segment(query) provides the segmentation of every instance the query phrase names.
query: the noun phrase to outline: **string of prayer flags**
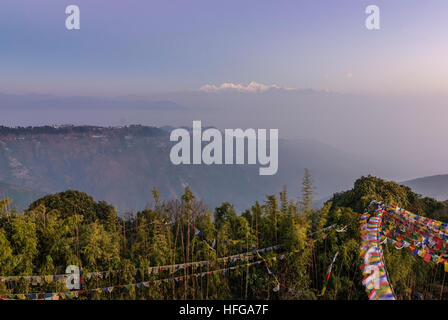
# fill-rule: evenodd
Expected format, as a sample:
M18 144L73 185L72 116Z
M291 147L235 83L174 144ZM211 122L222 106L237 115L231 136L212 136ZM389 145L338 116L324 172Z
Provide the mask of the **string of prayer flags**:
M235 245L240 244L245 244L246 242L246 240L234 240L226 239L222 241L227 244L228 243Z
M444 264L444 270L448 272L447 259L448 237L446 233L447 229L447 223L416 215L410 212L396 206L392 206L384 205L384 227L382 232L386 239L394 245L396 249L409 248L412 255L421 257L426 262L432 262Z
M397 240L391 236L389 235L385 235L388 237L387 240L394 245L396 249L400 250L407 247L412 255L421 257L424 261L429 262L433 262L443 264L445 272L448 272L448 268L447 266L448 264L447 259L433 253L429 253L425 250L417 248L415 245L411 245L409 242L402 240Z
M424 249L431 254L436 254L448 257L448 224L443 222L416 215L410 212L395 206L385 206L386 236L400 240L405 240L418 246Z
M336 253L333 258L327 270L327 275L324 284L323 288L320 294L317 295L319 296L323 296L325 293L328 283L331 273L333 265L335 262L339 252L336 252Z
M318 231L313 232L312 235L317 233L319 232L323 232L323 234L322 239L324 240L326 239L328 235L331 230L335 229L335 231L339 233L345 232L347 231L347 227L346 225L340 228L341 229L336 229L337 228L337 224L333 224L331 225L326 227Z
M363 260L363 264L361 267L363 278L362 282L366 289L366 291L370 300L395 300L395 296L389 281L384 262L384 255L381 247L382 241L380 241L381 236L382 220L384 211L384 204L375 201L372 201L369 206L360 217L361 231L361 244L360 253ZM375 206L377 207L374 213L370 216L369 208Z
M197 237L198 236L202 235L202 232L197 228L193 225L193 227L192 225L194 233Z
M260 255L259 251L254 247L253 249L254 253L256 253L258 257L258 258L262 259L264 263L269 276L275 277L274 278L276 282L276 286L273 289L274 292L278 292L280 287L280 283L278 279L275 274L271 271L267 262L265 258ZM275 262L277 257L272 257L271 260L272 258Z
M27 298L34 300L60 300L77 298L82 294L89 292L104 293L111 293L117 288L121 289L124 288L128 290L135 288L140 289L149 288L151 284L156 285L163 283L185 281L185 276L180 276L178 277L174 277L131 284L111 286L99 288L71 291L52 293L38 293L16 294L0 294L0 300L12 300L19 299L23 300ZM194 277L196 278L214 274L224 274L230 271L238 270L244 266L251 267L265 263L266 260L260 260L252 262L244 264L216 270L197 273L188 275L186 278L190 278ZM269 259L271 259L276 261L285 259L290 254L297 251L292 251L294 252L279 255ZM279 282L276 288L280 288ZM282 287L287 287L282 285Z
M0 300L14 300L19 299L23 300L28 298L34 300L61 300L77 298L82 294L91 293L107 293L111 294L115 289L125 289L130 290L134 288L139 289L148 288L152 285L158 285L171 282L181 282L185 280L185 276L180 276L176 277L171 277L163 279L154 280L132 284L118 285L99 288L75 290L76 291L70 291L51 293L38 293L16 294L0 294ZM300 252L300 250L294 250L290 252L283 253L267 259L262 257L263 260L259 260L245 263L245 264L215 270L196 273L188 275L187 278L193 278L203 277L207 275L212 275L225 274L231 271L238 270L243 267L251 267L266 263L266 260L274 260L272 261L284 260L292 254ZM281 288L288 288L277 281L277 286L272 289L276 292ZM263 248L264 252L271 251L273 247L268 248Z
M216 262L202 261L191 262L186 264L182 263L182 264L167 265L154 267L148 267L147 274L158 274L165 271L173 273L188 267L196 268L203 267L214 266L218 263L236 263L236 262L253 258L256 254L244 252L239 254L218 258ZM44 281L48 282L65 282L67 278L70 274L60 274L58 275L45 275L23 276L0 276L0 282L7 281L16 281L25 280L34 285L42 284ZM89 272L85 274L81 273L81 283L83 283L85 277L89 280L94 279L104 279L112 275L113 276L119 274L120 270L111 270L109 271L103 271ZM260 253L264 253L276 250L282 247L280 244L275 246L267 247L259 250Z

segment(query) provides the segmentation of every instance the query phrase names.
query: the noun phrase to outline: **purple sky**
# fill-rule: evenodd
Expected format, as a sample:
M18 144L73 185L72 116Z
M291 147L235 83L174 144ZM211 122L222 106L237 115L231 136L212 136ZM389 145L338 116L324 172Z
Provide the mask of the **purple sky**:
M333 0L284 1L236 0L217 1L203 0L178 0L160 1L128 0L124 1L96 0L2 0L0 15L0 93L22 93L31 92L56 94L121 95L137 93L195 90L206 84L219 85L224 82L247 83L251 81L288 87L355 93L394 94L446 92L448 42L446 36L448 28L448 2L444 0L397 0L393 1ZM369 31L364 27L365 7L371 4L377 4L381 10L381 31ZM81 31L67 31L65 27L65 7L71 4L79 5L81 12Z
M201 119L203 123L223 128L244 127L279 128L281 138L301 138L321 141L342 150L394 164L398 179L448 172L448 132L446 128L448 92L448 0L442 0L224 0L120 0L1 0L0 16L0 125L38 125L58 123L113 125L135 123L150 125L191 125L191 121ZM81 11L81 31L68 31L65 27L65 7L77 4ZM381 13L381 30L370 31L365 28L365 8L372 4L379 6ZM282 88L311 89L316 91L284 90L249 93L253 87L264 88L274 84ZM200 87L219 88L224 82L237 89L220 92L199 92ZM49 94L63 97L34 96L27 93ZM86 95L94 98L67 98L76 95ZM245 87L252 81L262 84Z

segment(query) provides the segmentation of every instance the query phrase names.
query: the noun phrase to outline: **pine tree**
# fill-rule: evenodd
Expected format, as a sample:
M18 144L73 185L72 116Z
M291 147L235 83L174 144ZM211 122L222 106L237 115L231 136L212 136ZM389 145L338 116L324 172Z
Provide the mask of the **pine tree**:
M312 206L313 204L314 189L313 183L310 172L308 168L305 168L305 171L304 176L302 182L301 195L299 199L299 208L301 213L306 216L310 216L313 210Z
M288 209L289 205L288 198L288 193L286 185L282 187L284 188L283 189L280 193L281 210L283 214L288 214Z

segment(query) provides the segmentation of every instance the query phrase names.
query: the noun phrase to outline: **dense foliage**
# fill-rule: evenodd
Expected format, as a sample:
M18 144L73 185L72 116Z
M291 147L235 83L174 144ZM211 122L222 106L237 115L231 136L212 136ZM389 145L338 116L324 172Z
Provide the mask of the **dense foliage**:
M117 271L102 278L84 279L85 293L78 299L328 299L367 299L361 283L359 248L360 239L359 214L373 199L402 206L416 213L447 221L446 204L415 194L407 187L373 177L362 177L356 181L352 190L334 195L320 210L313 205L313 188L310 173L306 171L298 199L291 199L285 187L279 194L269 195L263 203L257 203L239 215L230 203L223 203L212 212L187 188L180 199L163 201L157 189L153 190L153 203L142 211L119 216L114 208L105 202L96 202L87 194L70 190L59 194L49 195L33 203L23 213L9 207L9 200L0 201L0 276L17 276L63 274L67 265L81 266L84 273L100 271ZM389 246L385 249L387 267L396 295L402 299L446 297L444 282L445 273L441 267ZM60 283L46 282L36 285L25 279L0 282L0 294L66 291ZM279 249L262 255L275 276L269 275L265 263L248 267L244 261L232 261L225 264L217 258L240 253L251 253L254 249L274 246L282 245ZM194 266L176 271L165 270L150 275L147 268L195 261L210 261L207 266ZM336 252L339 253L324 295L320 296L328 266ZM197 277L198 273L237 265L241 267L230 272L217 273ZM137 289L126 285L150 280L151 286ZM90 289L124 285L111 292L97 292ZM346 227L345 232L338 232L334 229L322 230L333 224ZM166 279L181 276L181 281L151 282L158 279ZM294 253L281 260L271 258L284 253ZM277 279L281 285L280 290L273 290L277 285Z

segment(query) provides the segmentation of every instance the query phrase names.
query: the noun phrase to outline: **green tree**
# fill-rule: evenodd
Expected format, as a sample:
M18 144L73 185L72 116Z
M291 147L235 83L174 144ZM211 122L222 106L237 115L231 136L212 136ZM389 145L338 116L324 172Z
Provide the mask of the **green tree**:
M309 169L305 168L305 171L304 176L302 182L301 195L299 198L299 209L301 213L307 216L311 215L313 210L313 205L314 189L313 183Z

